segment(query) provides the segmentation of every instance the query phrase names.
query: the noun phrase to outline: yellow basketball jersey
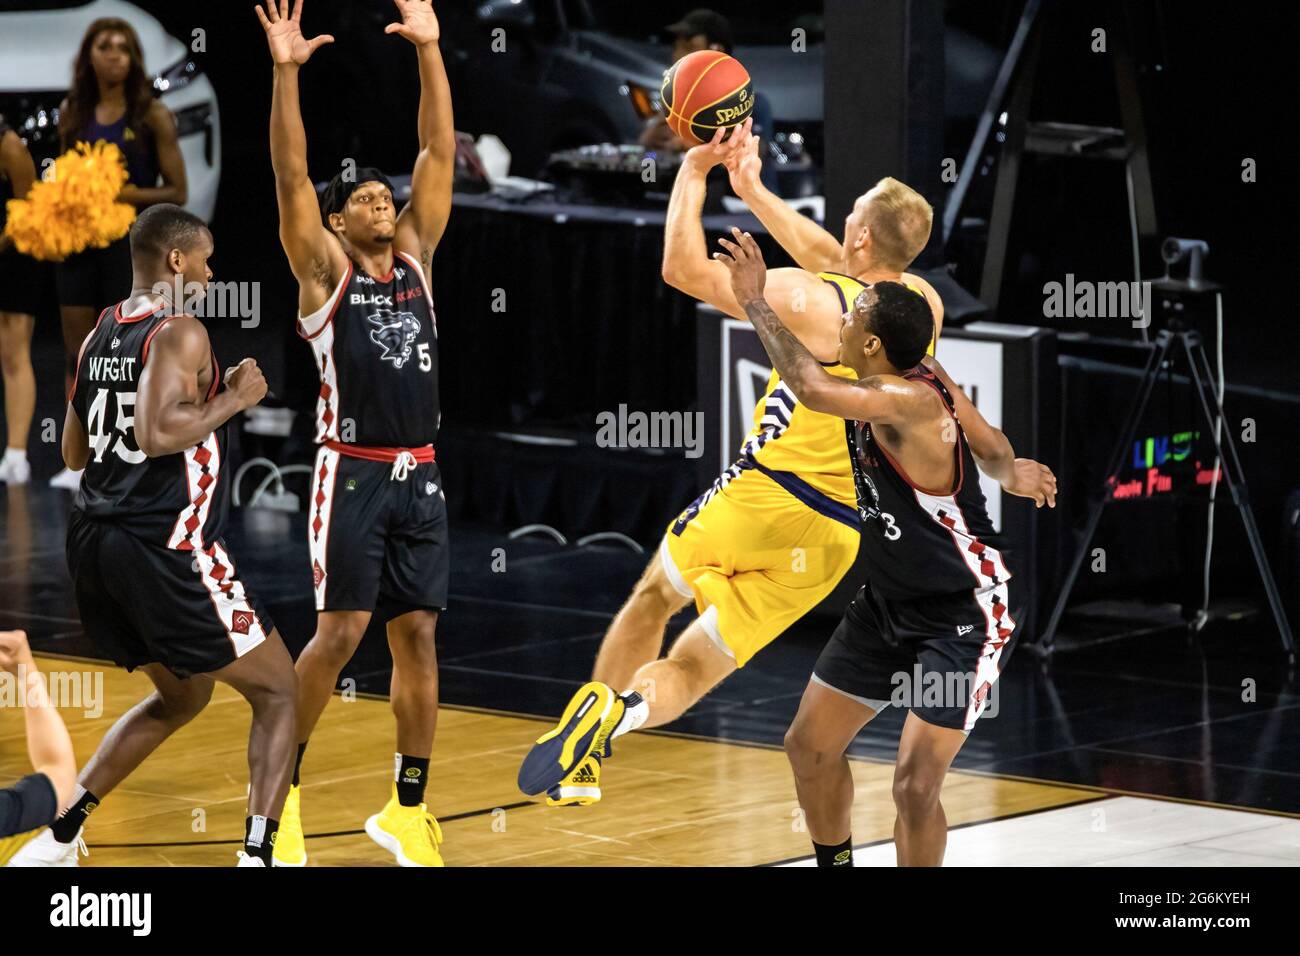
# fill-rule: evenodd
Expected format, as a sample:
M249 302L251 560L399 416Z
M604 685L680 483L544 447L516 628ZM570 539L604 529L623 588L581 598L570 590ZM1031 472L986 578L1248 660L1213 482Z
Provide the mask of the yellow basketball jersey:
M741 448L742 455L751 457L766 469L779 472L792 472L817 491L842 504L856 508L856 493L846 444L844 420L836 416L814 411L799 404L791 389L782 382L774 369L765 392L754 410L754 426ZM843 311L848 312L855 298L867 286L854 278L824 271L818 276L837 290ZM822 363L830 374L851 380L857 380L857 373L850 367L837 363ZM933 355L933 340L927 353Z

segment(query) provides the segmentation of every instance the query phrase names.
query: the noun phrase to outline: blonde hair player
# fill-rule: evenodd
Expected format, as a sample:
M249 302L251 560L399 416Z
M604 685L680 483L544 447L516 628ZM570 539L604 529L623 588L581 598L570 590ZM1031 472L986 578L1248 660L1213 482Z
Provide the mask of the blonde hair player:
M894 833L899 865L941 865L948 829L939 794L949 766L982 712L1011 652L1015 626L1010 610L1012 575L1000 553L975 471L977 467L998 481L1004 491L1055 507L1056 479L1048 467L1016 456L1005 435L988 423L937 362L924 353L932 322L927 304L898 282L879 282L861 293L843 319L837 358L855 371L853 381L829 374L764 299L768 275L758 245L750 235L733 228L734 243L723 238L717 258L729 271L732 288L780 375L806 405L847 421L846 435L863 524L862 547L870 573L819 658L785 743L819 866L852 866L850 823L854 786L845 751L860 729L894 699L899 675L918 674L901 736L893 786L897 817ZM929 690L944 688L936 702Z
M518 784L525 793L547 792L551 805L590 804L600 799L599 775L612 738L628 731L672 722L827 596L856 560L860 531L842 420L804 406L774 371L755 410L754 423L735 462L669 525L656 555L605 635L591 681L574 694L556 727L537 741L520 769ZM853 378L853 370L837 362L841 318L859 293L878 281L903 281L925 298L934 313L932 344L942 328L942 302L928 282L903 272L928 242L933 214L924 198L897 180L886 179L858 198L838 240L772 195L761 184L757 141L748 121L724 144L720 130L711 142L687 151L675 181L667 217L663 275L668 284L737 318L745 318L724 265L710 259L700 218L708 170L725 162L734 188L801 267L772 270L768 298L792 330L833 376ZM699 615L659 660L668 619L692 601Z

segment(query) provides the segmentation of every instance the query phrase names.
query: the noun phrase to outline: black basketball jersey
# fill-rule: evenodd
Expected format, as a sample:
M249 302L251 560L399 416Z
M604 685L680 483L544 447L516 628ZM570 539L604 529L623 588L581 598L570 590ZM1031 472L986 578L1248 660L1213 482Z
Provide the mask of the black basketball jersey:
M996 539L978 478L977 465L958 421L954 446L956 481L952 491L935 491L918 488L873 435L870 423L847 421L846 431L863 528L862 546L870 562L870 579L873 589L885 598L909 599L996 586L1011 577L1000 551L994 546ZM934 387L957 422L952 399L942 382L929 370L920 365L902 377Z
M138 449L133 426L137 392L154 334L176 315L151 310L128 316L119 304L104 310L80 353L71 404L88 435L90 452L74 507L92 519L112 522L149 543L180 550L199 550L220 539L228 511L228 482L222 481L227 425L223 424L194 446L176 454L150 458ZM205 401L224 389L217 360L212 354L213 379Z
M419 263L405 254L395 253L392 271L385 277L371 277L351 263L328 301L319 311L298 320L298 332L311 343L322 383L317 405L317 442L336 441L363 446L412 449L434 443L440 423L437 338L433 304Z

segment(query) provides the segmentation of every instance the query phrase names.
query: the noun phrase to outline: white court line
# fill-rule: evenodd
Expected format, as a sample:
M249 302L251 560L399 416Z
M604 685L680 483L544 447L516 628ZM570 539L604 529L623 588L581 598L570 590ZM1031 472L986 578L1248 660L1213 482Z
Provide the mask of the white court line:
M1300 866L1300 820L1235 810L1134 797L1116 797L950 830L944 866L1166 866L1171 867ZM854 850L854 866L895 866L895 847L891 841ZM811 855L783 866L815 866Z

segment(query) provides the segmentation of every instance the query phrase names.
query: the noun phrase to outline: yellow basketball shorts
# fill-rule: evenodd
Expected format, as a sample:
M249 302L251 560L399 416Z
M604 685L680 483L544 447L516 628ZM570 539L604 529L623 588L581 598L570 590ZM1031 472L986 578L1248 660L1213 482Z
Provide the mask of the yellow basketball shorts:
M763 471L752 465L735 465L669 525L659 549L664 572L680 594L694 598L701 622L718 646L742 667L759 651L820 602L834 589L856 560L860 538L856 510L827 498L791 473Z

